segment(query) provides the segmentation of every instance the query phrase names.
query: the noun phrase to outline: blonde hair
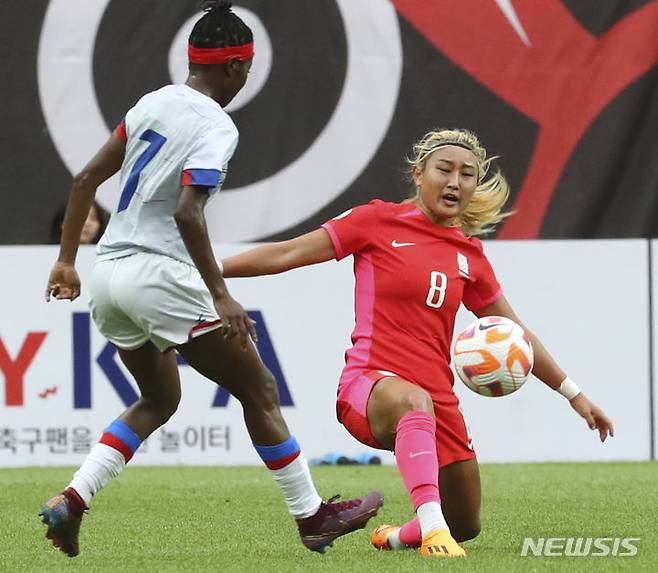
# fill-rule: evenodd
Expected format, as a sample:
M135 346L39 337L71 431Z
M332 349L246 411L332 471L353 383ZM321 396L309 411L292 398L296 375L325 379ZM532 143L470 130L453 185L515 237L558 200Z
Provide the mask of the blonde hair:
M413 146L414 157L408 159L412 175L414 167L422 172L430 155L439 148L448 145L455 145L469 150L474 155L477 165L477 185L471 200L464 211L460 214L457 224L467 236L483 235L492 231L494 226L513 213L501 211L510 194L510 186L499 169L487 179L487 175L490 165L498 156L487 158L487 152L475 134L467 130L461 129L438 129L427 133ZM413 199L418 198L420 192L418 188Z

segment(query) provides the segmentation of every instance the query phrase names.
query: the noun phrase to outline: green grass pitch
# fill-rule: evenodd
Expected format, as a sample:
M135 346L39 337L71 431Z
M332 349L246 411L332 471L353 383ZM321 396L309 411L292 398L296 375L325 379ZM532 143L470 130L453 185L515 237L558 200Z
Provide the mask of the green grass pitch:
M416 551L377 552L368 545L371 527L342 538L324 555L311 553L300 544L295 527L266 469L258 467L173 468L130 468L94 500L92 509L84 519L81 534L81 554L72 560L53 548L44 537L45 528L36 516L41 504L68 483L72 468L0 469L2 521L0 528L0 572L99 571L116 572L233 571L256 572L320 571L333 572L410 572L435 570L468 571L607 571L658 572L658 463L641 463L535 464L482 465L483 531L476 540L466 543L466 560L422 559ZM340 492L346 498L377 488L385 494L385 506L371 524L399 523L411 516L410 505L395 467L315 467L313 471L320 492L326 497ZM641 537L636 557L521 557L521 546L525 537Z

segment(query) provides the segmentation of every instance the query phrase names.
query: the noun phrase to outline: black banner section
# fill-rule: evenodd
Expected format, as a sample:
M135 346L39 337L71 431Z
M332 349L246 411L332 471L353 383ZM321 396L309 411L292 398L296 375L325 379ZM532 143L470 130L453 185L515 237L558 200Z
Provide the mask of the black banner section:
M406 175L405 158L415 140L434 127L463 127L476 131L512 184L513 192L509 206L517 212L494 235L500 239L658 237L658 228L658 34L658 0L313 0L234 0L235 9L254 29L257 50L251 82L256 86L247 99L229 110L242 136L229 175L209 224L214 239L226 242L285 239L313 229L344 210L376 197L397 202L413 192ZM37 0L0 3L0 27L4 82L0 82L3 172L0 182L0 244L47 243L53 214L66 202L71 179L140 96L167 83L184 80L185 32L198 14L197 0L161 1L98 0L79 2ZM99 201L110 211L115 209L117 193L99 192Z

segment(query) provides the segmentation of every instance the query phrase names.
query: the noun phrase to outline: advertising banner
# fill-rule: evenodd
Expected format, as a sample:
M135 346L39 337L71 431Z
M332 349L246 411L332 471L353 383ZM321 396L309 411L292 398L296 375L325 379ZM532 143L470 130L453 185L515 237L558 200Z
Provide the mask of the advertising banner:
M646 241L578 241L514 242L494 241L485 246L506 295L522 320L539 336L570 376L613 418L619 433L603 446L564 399L532 377L518 393L499 399L479 397L458 381L454 384L469 423L478 456L484 462L567 460L638 460L650 458L648 273ZM89 315L86 284L93 264L94 249L82 246L77 265L82 282L82 296L74 302L44 302L45 280L58 251L53 247L1 247L0 260L4 269L12 269L13 286L0 301L0 466L78 465L107 425L139 396L136 386L119 359L116 349L98 333ZM229 280L229 289L258 323L260 355L277 378L285 418L310 459L336 450L354 454L370 450L353 439L335 419L335 393L353 323L353 281L350 257L340 263L330 262L277 276ZM240 404L222 390L181 362L182 399L178 412L146 441L134 463L156 465L195 464L259 464L244 427ZM216 254L223 257L244 250L249 245L217 245ZM458 316L457 330L475 317L464 311ZM392 461L391 454L383 453L384 462Z

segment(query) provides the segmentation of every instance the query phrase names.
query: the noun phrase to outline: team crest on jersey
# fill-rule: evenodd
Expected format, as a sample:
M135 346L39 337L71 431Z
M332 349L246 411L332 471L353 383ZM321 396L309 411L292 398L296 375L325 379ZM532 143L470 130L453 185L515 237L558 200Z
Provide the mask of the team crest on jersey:
M469 271L469 267L468 260L466 256L459 252L458 251L457 256L458 270L460 275L464 276L466 278L470 278Z

